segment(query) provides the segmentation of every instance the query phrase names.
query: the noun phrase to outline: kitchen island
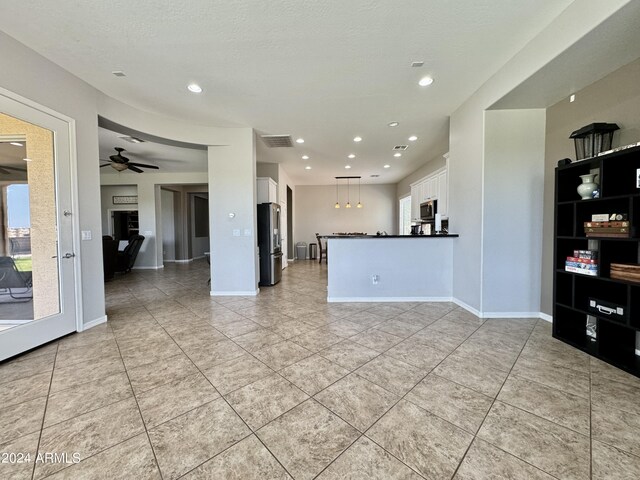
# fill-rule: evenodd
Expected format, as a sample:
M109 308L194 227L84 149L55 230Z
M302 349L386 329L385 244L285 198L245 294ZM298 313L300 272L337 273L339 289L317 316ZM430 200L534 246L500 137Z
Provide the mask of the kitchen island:
M440 235L336 236L324 236L328 246L328 302L388 302L411 301L451 301L452 295L453 247L458 234Z

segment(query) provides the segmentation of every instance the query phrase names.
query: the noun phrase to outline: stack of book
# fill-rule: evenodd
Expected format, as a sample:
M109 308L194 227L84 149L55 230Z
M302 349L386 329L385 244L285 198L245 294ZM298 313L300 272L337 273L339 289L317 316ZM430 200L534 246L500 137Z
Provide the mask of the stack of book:
M598 276L599 271L598 266L598 262L597 251L589 250L574 250L573 256L568 256L565 263L565 271L592 276Z
M584 222L584 226L586 237L615 238L630 238L630 228L629 221L591 221L589 222Z

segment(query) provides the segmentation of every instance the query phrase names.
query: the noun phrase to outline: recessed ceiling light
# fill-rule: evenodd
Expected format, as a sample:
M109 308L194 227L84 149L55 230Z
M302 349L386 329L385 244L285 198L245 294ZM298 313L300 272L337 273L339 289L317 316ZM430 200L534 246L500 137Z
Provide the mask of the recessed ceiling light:
M302 138L298 138L297 140L296 138L296 143L300 144L304 143L304 139Z
M304 160L308 160L309 158L309 156L307 155L303 155L302 158Z
M426 76L419 80L418 84L421 86L428 86L432 84L434 80L433 79L432 77Z
M306 166L305 169L307 170L311 170L311 166Z
M188 90L193 93L201 93L203 90L200 86L194 83L187 85Z
M355 136L353 140L354 142L358 142L362 141L362 138L360 136L356 136L356 138Z
M391 165L388 164L384 165L385 170L386 169L391 167L389 166Z
M573 95L570 95L570 100L569 98L570 103L574 102L576 97L575 94L571 94Z
M23 145L23 143L19 142L10 142L11 145L22 147Z
M354 154L350 154L349 153L348 158L352 159L356 157L356 155Z
M411 135L408 139L408 140L414 142L412 141L416 141L418 137L414 135L412 137Z
M351 169L351 166L349 165L345 165L345 169Z
M397 127L399 124L399 122L395 121L388 123L389 128L390 127Z
M394 157L401 157L402 155L402 154L398 152L394 154Z
M27 162L31 162L33 160L29 158L23 158L23 160Z
M424 64L424 62L422 61L413 61L411 64L412 67L422 67Z

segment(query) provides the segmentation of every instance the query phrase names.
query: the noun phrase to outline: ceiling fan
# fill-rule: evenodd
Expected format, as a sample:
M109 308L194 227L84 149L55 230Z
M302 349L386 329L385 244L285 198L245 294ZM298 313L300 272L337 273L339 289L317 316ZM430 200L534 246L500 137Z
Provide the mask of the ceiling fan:
M15 171L24 172L26 172L26 169L22 168L7 166L0 166L0 174L7 175L11 174Z
M122 152L127 151L123 148L119 147L113 147L118 153L109 157L109 163L104 164L99 167L101 168L109 165L118 171L122 171L128 169L138 173L143 173L143 171L138 167L156 169L160 168L157 166L149 165L131 162L128 158L123 156Z

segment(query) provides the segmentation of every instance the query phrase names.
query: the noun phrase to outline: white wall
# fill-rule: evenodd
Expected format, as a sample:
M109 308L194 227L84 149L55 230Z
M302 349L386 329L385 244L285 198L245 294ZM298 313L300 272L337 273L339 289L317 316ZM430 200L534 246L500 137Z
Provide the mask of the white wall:
M316 243L315 233L326 234L341 232L364 232L375 235L377 231L385 231L389 234L397 233L398 202L396 195L396 185L385 184L381 185L361 185L361 201L365 208L360 209L354 208L358 202L358 186L351 186L350 201L352 205L351 209L344 208L347 198L347 189L346 184L341 183L339 190L339 197L342 208L338 209L333 208L336 202L336 187L324 185L320 186L296 186L294 206L295 242Z
M486 316L536 316L539 311L540 277L542 257L542 227L544 178L545 128L545 109L540 109L487 111L485 115L484 189L483 193L482 292L481 309Z
M259 276L256 229L257 228L255 138L253 130L248 128L233 129L235 134L230 145L209 147L208 152L208 171L211 244L211 295L252 295L257 293ZM241 236L233 236L233 230L239 230Z
M176 260L176 240L175 209L174 200L175 192L161 188L161 212L162 238L163 260L171 262Z
M347 238L329 239L328 295L329 301L347 302L352 301L450 301L452 294L452 264L453 246L458 238L418 237L405 237L403 238ZM372 279L373 275L378 275L378 284L373 284Z
M450 123L449 192L450 203L449 207L450 229L461 235L454 249L453 284L453 296L461 303L475 311L482 311L481 280L483 276L482 221L485 182L489 184L485 170L485 110L551 61L626 4L629 0L613 0L606 2L586 0L574 2L546 28L533 39L452 114ZM515 243L526 240L523 233L516 233L511 240ZM511 199L505 196L502 201L509 203ZM525 306L517 306L519 311Z

